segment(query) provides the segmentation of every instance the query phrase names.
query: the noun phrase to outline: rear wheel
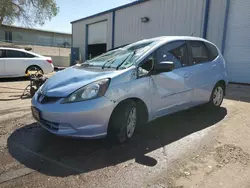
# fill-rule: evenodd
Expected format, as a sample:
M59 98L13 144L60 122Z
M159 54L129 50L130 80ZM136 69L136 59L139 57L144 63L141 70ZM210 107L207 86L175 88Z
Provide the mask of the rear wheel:
M123 143L125 142L133 136L137 125L137 110L136 103L132 100L128 100L124 102L117 107L111 117L110 125L110 133L109 131L110 136L116 139L119 143Z
M221 84L217 84L213 90L210 100L210 103L209 101L210 106L215 107L220 107L223 101L225 92L224 89L224 88Z
M36 73L40 71L43 75L43 71L40 67L33 65L29 67L28 67L25 73L28 74L30 72Z

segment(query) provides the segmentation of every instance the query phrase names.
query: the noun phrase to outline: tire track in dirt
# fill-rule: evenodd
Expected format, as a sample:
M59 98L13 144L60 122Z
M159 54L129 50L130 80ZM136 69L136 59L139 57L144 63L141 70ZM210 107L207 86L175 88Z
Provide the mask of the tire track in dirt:
M30 108L26 107L24 108L14 108L8 109L0 110L0 116L1 116L12 113L17 112L21 112L21 111L25 112L30 110Z

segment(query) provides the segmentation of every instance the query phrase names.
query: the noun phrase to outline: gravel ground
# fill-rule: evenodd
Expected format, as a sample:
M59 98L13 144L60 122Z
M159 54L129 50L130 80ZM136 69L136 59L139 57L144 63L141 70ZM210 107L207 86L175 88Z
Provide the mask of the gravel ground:
M0 80L0 187L110 187L157 187L182 188L191 187L225 187L236 188L241 187L250 188L250 143L249 139L250 129L250 119L249 115L250 103L250 86L234 85L229 86L227 98L220 109L212 110L202 106L161 118L149 124L141 133L136 135L130 142L122 145L111 143L105 139L95 140L72 139L54 136L42 128L33 120L30 110L30 98L20 99L22 91L29 82L23 79Z

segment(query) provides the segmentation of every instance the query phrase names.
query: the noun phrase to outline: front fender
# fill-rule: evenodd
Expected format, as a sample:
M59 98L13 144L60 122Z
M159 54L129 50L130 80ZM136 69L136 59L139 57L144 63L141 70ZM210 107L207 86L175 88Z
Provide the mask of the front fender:
M121 102L127 99L136 98L141 100L146 104L148 111L149 116L149 120L153 119L152 118L151 113L152 115L152 99L151 101L152 95L152 86L151 88L152 82L150 77L143 77L145 78L141 78L133 80L115 85L110 86L110 87L106 93L105 96L116 104L116 106Z

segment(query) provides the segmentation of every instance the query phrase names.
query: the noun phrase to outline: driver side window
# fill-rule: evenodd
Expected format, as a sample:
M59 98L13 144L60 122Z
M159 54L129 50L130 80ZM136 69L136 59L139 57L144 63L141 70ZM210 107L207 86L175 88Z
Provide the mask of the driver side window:
M172 42L165 45L156 50L156 64L160 64L158 63L169 61L174 63L174 69L177 69L188 65L187 46L185 42L186 41L175 41L177 42Z
M144 60L141 65L138 69L138 76L140 77L148 75L148 73L153 69L154 61L155 63L154 53L150 55L145 59Z
M154 62L155 62L155 59L152 53L151 55L147 57L144 61L141 66L141 68L147 71L151 71L153 67L152 66L150 63L147 62L151 60Z
M139 66L138 73L139 77L147 75L152 69L153 68L152 65L156 66L160 64L162 62L173 62L174 64L174 69L176 69L190 65L187 63L189 62L188 57L188 50L187 45L185 41L175 41L166 44L162 46L156 50L144 60L140 67ZM151 63L150 61L151 59Z

